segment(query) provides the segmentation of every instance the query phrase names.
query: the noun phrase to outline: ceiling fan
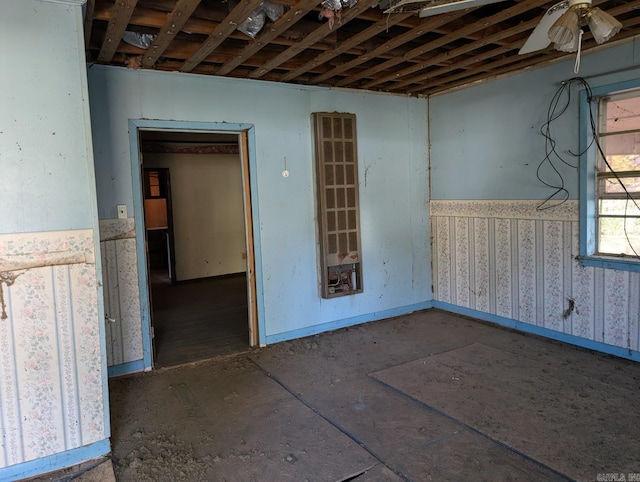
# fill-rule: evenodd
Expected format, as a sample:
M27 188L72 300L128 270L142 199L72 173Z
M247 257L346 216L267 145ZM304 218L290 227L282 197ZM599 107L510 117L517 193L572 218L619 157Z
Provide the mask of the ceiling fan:
M522 55L546 48L552 41L556 50L567 52L576 52L580 50L583 31L580 26L588 25L593 36L598 44L605 43L621 30L622 24L612 16L599 8L591 6L593 0L563 0L549 8L518 53Z
M610 39L620 31L622 24L612 16L599 8L591 6L593 0L563 0L549 8L518 53L525 54L544 49L552 42L557 50L565 52L579 52L583 33L581 26L588 26L594 38L599 45ZM505 0L382 0L378 6L384 9L385 14L417 12L421 18L463 9L475 7L499 2Z

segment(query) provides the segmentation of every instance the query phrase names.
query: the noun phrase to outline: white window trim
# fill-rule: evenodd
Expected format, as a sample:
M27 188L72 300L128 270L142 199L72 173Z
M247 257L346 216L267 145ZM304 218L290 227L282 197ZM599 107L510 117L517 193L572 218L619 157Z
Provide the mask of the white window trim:
M617 92L630 89L640 88L640 79L634 79L628 81L596 87L591 89L592 98L588 98L587 90L580 91L579 113L580 117L580 158L579 179L580 193L579 197L580 205L580 231L579 260L581 265L612 269L640 272L640 260L623 257L601 255L596 253L597 239L597 227L596 216L597 212L596 197L596 153L597 147L591 142L593 138L590 121L590 111L597 120L598 98Z

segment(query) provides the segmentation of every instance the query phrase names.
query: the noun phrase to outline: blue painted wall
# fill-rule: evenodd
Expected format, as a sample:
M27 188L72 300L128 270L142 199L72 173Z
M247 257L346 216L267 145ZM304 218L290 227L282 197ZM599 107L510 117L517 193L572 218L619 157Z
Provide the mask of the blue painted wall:
M34 6L22 7L16 2L3 2L0 18L0 40L10 47L0 51L0 63L3 67L0 76L0 190L2 197L0 204L0 233L29 232L80 229L93 226L94 215L95 184L88 147L91 143L88 124L86 99L81 94L86 91L86 79L82 54L78 47L80 33L75 30L75 17L72 6L54 7L47 3L28 2ZM69 32L63 35L56 32Z
M33 263L27 270L2 272L3 276L16 275L14 284L2 283L7 319L0 322L0 480L18 480L106 454L110 451L106 364L101 355L104 351L103 311L99 251L97 241L98 225L84 46L82 7L77 2L30 0L0 2L0 41L5 47L0 52L0 250L3 260L20 259ZM46 266L45 260L54 260L61 253L83 254L85 261L67 265Z
M640 319L638 312L640 278L639 273L583 266L578 262L580 227L578 220L579 202L578 170L557 162L571 200L558 209L538 210L539 204L555 190L545 186L536 178L536 169L545 156L545 140L538 130L546 120L550 102L563 81L574 77L572 56L566 61L430 98L430 154L432 195L434 306L492 321L519 329L636 360L640 358ZM636 38L583 56L580 73L594 87L640 78L640 39ZM556 149L577 166L579 161L566 153L579 151L579 88L573 88L566 113L552 125L552 136L557 142ZM565 315L568 299L573 300L575 309L569 316ZM540 175L551 181L551 170L544 165Z
M251 124L255 126L255 139L259 213L266 336L272 341L332 327L343 320L364 321L378 313L427 302L431 297L428 209L427 146L427 113L425 100L232 79L94 66L89 71L89 80L100 219L116 218L116 204L126 204L133 214L128 119L153 119ZM338 111L355 113L357 117L364 293L331 300L320 299L318 287L314 190L313 147L309 115L316 111ZM286 156L290 176L286 179L281 176Z
M432 97L429 104L430 114L432 199L444 200L465 199L544 199L554 191L537 181L536 170L544 155L544 139L539 132L540 126L546 121L549 104L562 81L575 76L573 72L574 63L572 57L567 61L489 82L455 92ZM640 39L636 39L583 56L579 73L594 86L640 77L640 70L621 72L614 74L607 73L640 65ZM564 154L569 150L578 153L578 94L574 88L568 111L553 126L558 150ZM578 198L578 171L563 165L559 166L572 200ZM546 166L541 174L547 179L555 179ZM577 166L577 159L566 156Z

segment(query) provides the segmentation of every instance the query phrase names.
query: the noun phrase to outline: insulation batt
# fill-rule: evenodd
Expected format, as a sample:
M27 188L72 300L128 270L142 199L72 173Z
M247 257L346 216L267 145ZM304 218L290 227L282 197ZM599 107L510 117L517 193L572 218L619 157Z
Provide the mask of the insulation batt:
M122 38L125 42L143 49L148 49L154 40L156 35L148 34L143 34L135 32L129 31L125 31Z
M238 28L238 30L253 38L262 30L267 18L272 22L274 22L280 18L284 13L284 6L280 4L271 1L265 0L260 5Z

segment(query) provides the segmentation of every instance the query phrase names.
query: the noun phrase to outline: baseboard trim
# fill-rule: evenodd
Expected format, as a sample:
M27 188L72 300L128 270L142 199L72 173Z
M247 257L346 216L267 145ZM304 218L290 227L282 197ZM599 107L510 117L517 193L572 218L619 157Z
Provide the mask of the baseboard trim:
M290 331L266 336L266 344L272 344L317 334L369 322L407 314L417 311L425 310L433 307L431 300L419 303L391 309L343 319Z
M121 376L139 372L147 370L144 360L137 360L135 361L129 362L108 367L108 375L110 378L113 377Z
M111 450L109 438L104 440L85 446L66 451L10 466L0 469L0 480L6 481L13 480L18 480L36 476L58 470L109 454Z
M533 325L508 318L479 311L440 301L432 301L433 308L441 309L450 312L475 318L488 322L493 323L519 331L536 335L570 344L591 350L635 361L640 361L640 351L631 350L584 338Z

